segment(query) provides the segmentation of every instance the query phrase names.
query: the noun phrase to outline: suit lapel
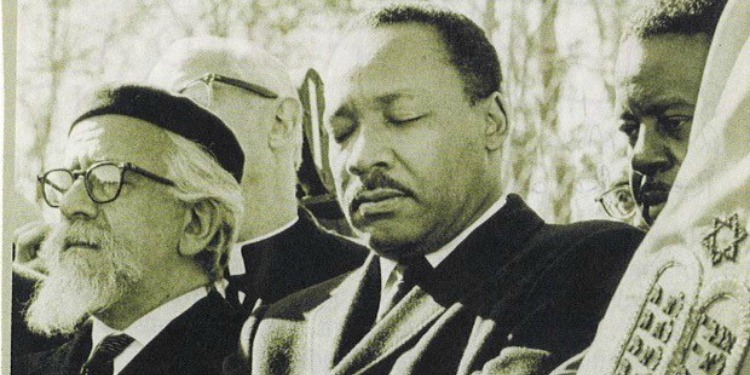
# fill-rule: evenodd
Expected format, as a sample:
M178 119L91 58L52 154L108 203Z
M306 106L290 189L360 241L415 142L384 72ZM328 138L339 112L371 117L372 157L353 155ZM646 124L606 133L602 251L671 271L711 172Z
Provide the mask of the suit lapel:
M445 311L445 307L437 302L422 287L418 286L410 291L399 304L398 304L375 325L365 336L333 369L332 374L344 374L353 373L367 366L373 366L396 352L422 333Z
M458 374L468 374L475 368L477 363L482 363L489 357L496 356L510 338L497 332L505 332L524 316L524 297L542 268L548 264L548 257L555 252L542 251L534 244L543 237L537 235L545 225L543 220L536 215L519 197L512 195L508 197L514 208L508 212L504 219L495 222L494 230L508 238L505 247L514 249L499 267L487 275L487 282L469 298L481 298L491 303L480 307L482 313L477 317L459 367Z
M346 278L336 289L332 291L330 299L318 309L312 312L309 339L312 356L311 360L313 373L327 373L366 333L374 323L379 301L380 277L379 263L376 256L371 254L363 266Z

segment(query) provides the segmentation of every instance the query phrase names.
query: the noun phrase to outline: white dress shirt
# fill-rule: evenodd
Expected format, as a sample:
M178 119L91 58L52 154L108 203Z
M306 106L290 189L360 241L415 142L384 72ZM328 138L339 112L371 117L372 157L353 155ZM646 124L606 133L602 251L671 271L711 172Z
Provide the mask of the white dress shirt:
M501 209L506 202L504 195L491 206L475 221L460 233L453 239L436 251L425 255L425 257L434 270L435 268L455 250L459 244L465 240L472 232ZM396 293L398 284L403 277L401 268L397 268L397 262L380 256L381 288L381 297L377 316L381 317L392 295Z
M110 335L126 334L135 340L119 355L113 361L114 374L118 373L151 341L171 322L190 308L197 302L208 295L206 287L200 287L171 300L151 311L134 322L122 332L112 328L93 316L92 339L92 348L88 358L90 359L97 345Z

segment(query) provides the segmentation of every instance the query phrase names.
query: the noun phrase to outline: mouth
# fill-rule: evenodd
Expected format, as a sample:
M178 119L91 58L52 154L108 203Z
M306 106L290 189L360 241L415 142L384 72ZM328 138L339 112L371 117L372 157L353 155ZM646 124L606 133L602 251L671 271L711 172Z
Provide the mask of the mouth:
M371 190L365 190L357 193L352 202L350 207L352 213L359 212L364 215L370 214L381 213L389 210L393 208L392 206L402 199L407 197L407 193L397 189L391 188L378 188Z
M100 246L96 243L81 240L67 239L64 243L63 251L67 251L75 248L91 250L99 250Z

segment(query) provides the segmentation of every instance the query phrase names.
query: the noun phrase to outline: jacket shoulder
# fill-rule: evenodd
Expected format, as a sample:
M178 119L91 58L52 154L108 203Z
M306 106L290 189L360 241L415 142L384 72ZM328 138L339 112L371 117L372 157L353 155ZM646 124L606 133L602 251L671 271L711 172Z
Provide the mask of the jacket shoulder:
M301 290L294 293L270 305L263 316L267 317L290 318L304 320L303 314L315 308L329 299L333 290L355 271L355 269L323 282Z
M526 314L513 331L513 335L526 345L551 351L561 361L585 349L593 339L598 325L636 249L645 235L643 231L628 225L606 221L588 221L567 225L544 225L533 241L540 251L548 251L547 262L528 291Z
M554 251L549 255L554 260L560 262L568 261L578 263L588 259L595 263L599 263L608 259L623 262L628 262L645 235L643 231L626 224L601 220L587 221L564 225L547 224L543 226L530 242L531 246L536 246Z
M542 294L554 301L568 301L579 304L584 299L593 303L606 304L620 280L645 233L637 228L625 224L607 221L587 221L566 225L548 225L543 228L539 245L551 252L548 265L544 270L538 286L544 288Z
M44 351L27 354L11 358L11 374L30 375L62 374L69 365L69 356L71 352L73 344L72 340L55 348Z

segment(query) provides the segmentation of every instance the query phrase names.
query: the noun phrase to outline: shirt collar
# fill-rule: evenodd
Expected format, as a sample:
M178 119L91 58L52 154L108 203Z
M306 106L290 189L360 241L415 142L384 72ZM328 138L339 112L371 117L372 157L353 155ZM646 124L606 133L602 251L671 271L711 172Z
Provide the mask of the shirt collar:
M504 196L499 199L491 206L476 220L453 239L436 251L425 255L425 257L432 267L435 268L456 249L458 245L462 242L477 228L485 222L502 208L506 201ZM392 272L397 267L397 262L380 256L381 288L381 292L385 289Z
M173 299L151 311L134 322L123 331L116 330L108 326L103 322L95 317L92 318L93 322L92 331L92 348L95 348L107 335L125 333L131 337L137 342L144 347L172 321L191 307L197 302L208 295L205 287L200 287Z
M290 228L299 221L299 216L294 216L296 217L286 224L279 227L272 231L245 241L236 243L232 247L228 263L229 275L242 275L246 273L246 269L241 251L244 246L262 241L277 235L282 232Z

